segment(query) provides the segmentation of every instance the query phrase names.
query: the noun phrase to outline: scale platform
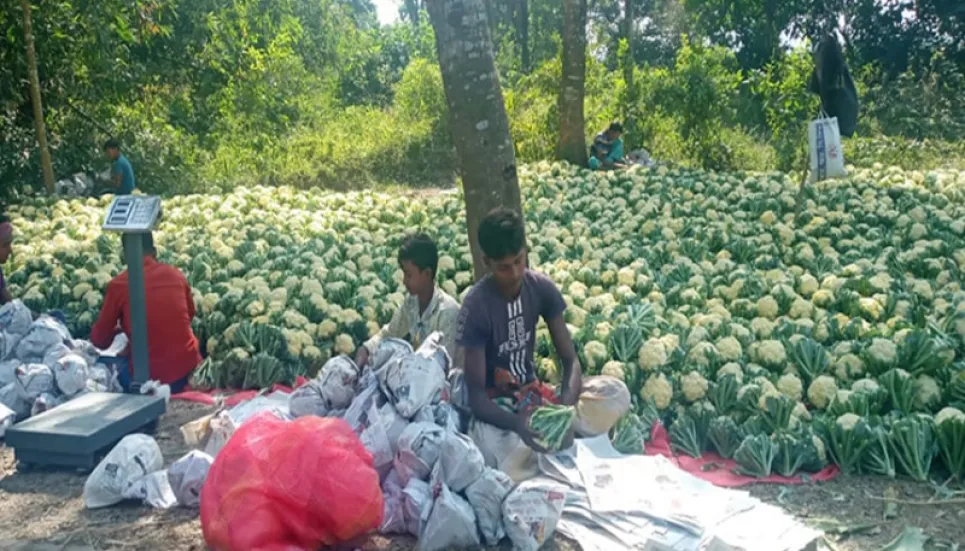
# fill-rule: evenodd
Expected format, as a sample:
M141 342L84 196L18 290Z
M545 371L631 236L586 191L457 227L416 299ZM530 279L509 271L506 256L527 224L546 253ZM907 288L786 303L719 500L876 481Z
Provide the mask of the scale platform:
M159 417L166 412L166 404L163 397L153 396L98 392L84 394L57 407L25 420L7 429L5 436L5 445L14 449L19 468L29 468L35 466L68 467L90 470L120 440L128 434L153 429Z

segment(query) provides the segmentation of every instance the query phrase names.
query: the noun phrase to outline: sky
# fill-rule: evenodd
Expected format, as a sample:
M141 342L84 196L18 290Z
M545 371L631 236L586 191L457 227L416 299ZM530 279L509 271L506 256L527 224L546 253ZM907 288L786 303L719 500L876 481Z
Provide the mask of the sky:
M399 12L400 0L372 0L376 8L378 19L381 24L389 24L395 22L399 17Z

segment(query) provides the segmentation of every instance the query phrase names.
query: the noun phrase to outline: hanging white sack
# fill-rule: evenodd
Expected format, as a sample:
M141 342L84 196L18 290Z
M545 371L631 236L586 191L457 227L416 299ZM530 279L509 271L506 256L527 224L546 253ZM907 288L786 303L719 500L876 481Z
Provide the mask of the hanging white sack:
M810 170L809 181L812 183L832 178L843 177L847 175L844 163L844 159L838 122L835 117L827 118L823 112L822 116L809 124L808 132L810 163Z

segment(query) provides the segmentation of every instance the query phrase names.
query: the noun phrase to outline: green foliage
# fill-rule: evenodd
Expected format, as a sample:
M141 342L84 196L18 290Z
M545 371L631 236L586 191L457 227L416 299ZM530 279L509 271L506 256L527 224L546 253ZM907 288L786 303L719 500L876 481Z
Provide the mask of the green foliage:
M765 434L746 436L734 454L734 459L738 465L735 471L742 474L759 478L764 478L771 474L773 464L778 452L778 446Z
M938 452L938 447L935 437L934 422L930 416L917 414L903 417L892 424L890 432L890 441L898 464L904 472L917 481L927 481L932 461Z
M709 429L709 439L720 456L726 459L730 459L742 442L745 436L742 430L736 423L732 417L725 415L721 415L711 421Z

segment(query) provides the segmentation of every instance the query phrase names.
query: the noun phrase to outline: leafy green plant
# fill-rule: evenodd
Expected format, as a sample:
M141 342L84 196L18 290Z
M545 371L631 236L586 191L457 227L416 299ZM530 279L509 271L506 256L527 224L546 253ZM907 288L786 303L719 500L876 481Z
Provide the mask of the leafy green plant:
M794 476L799 470L803 470L806 466L815 464L818 460L817 451L809 435L805 433L780 430L771 437L777 449L773 465L774 471L785 477Z
M631 412L629 412L621 417L610 431L610 436L611 442L617 451L624 454L642 454L644 450L644 445L647 440L647 428L637 415Z
M744 438L744 434L741 428L736 423L733 418L725 415L721 415L712 420L709 429L709 439L720 456L726 459L730 459L740 445Z
M734 470L740 474L761 478L769 476L772 470L772 466L778 451L777 445L765 434L746 436L734 454L734 459L739 466Z
M708 398L720 414L728 414L736 408L738 403L737 397L739 388L739 383L734 375L726 375L719 378L716 382L712 383L708 394Z
M942 459L951 476L961 480L965 477L965 415L959 410L951 408L946 408L935 417L936 424L935 431Z
M541 444L550 450L557 450L561 449L562 444L572 427L576 412L574 407L559 405L547 405L537 408L530 417L529 424L531 429L540 435Z
M816 426L835 464L846 474L857 474L865 452L871 442L871 431L866 420L854 414L849 413L836 418L829 416L821 418L816 422Z
M772 434L785 429L789 427L792 414L796 405L795 401L783 395L779 395L773 396L769 395L764 398L765 402L765 410L760 414L768 433Z
M933 420L928 415L916 414L903 417L892 424L890 432L890 442L899 466L903 471L914 479L920 481L927 481L932 461L938 452L938 448L935 436Z
M884 476L891 478L895 478L895 458L891 448L889 432L888 428L880 423L871 424L870 431L870 442L865 452L861 467L864 471Z

